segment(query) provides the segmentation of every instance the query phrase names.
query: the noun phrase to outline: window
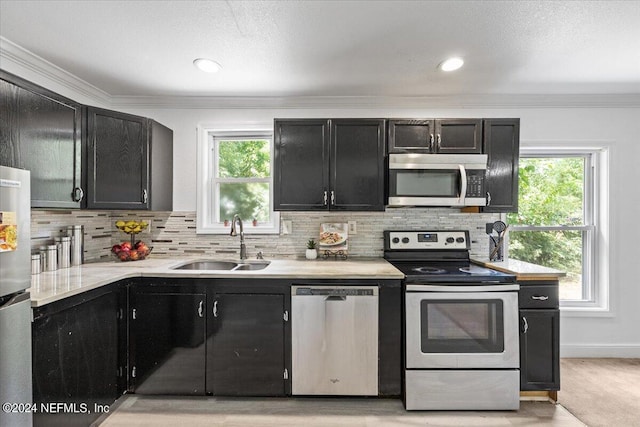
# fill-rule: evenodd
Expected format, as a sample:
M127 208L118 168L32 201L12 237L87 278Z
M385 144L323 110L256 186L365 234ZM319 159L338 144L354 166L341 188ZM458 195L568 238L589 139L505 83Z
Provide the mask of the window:
M605 307L607 303L607 282L602 274L606 268L600 240L606 232L601 222L606 213L600 202L600 188L604 177L606 151L582 148L556 148L538 149L524 147L521 151L519 169L519 212L506 215L510 225L508 257L566 271L568 276L560 279L560 298L562 307Z
M238 214L243 222L245 233L278 233L279 217L273 210L272 174L273 140L271 132L218 132L211 130L201 130L198 152L199 157L197 233L228 233L233 215Z

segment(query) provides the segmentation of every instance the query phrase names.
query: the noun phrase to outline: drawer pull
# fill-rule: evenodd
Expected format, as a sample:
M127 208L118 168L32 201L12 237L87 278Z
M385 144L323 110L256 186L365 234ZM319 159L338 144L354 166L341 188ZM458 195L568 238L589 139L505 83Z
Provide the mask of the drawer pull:
M540 296L535 296L535 295L531 297L533 300L545 301L549 299L549 297L544 295Z

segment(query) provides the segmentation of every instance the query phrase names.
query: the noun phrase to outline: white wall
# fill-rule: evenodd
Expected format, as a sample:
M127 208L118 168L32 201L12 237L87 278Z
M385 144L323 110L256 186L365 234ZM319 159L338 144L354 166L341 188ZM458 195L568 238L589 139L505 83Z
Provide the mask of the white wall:
M487 109L421 109L378 108L374 109L236 109L225 110L208 109L129 109L130 112L151 117L174 129L174 210L194 211L196 204L196 126L211 125L223 128L241 128L247 126L271 126L274 117L521 117L521 142L539 142L558 144L569 141L604 142L610 144L610 313L594 316L563 312L561 323L562 355L566 357L594 356L605 357L640 357L640 281L636 247L639 243L638 220L640 213L640 192L638 188L640 181L640 108L529 108Z

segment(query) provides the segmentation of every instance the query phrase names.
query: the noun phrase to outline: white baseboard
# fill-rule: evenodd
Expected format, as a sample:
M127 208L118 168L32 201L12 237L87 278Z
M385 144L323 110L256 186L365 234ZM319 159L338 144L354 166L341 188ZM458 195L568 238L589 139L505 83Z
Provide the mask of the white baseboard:
M583 358L640 358L640 344L593 344L589 345L569 344L561 345L560 352L560 357Z

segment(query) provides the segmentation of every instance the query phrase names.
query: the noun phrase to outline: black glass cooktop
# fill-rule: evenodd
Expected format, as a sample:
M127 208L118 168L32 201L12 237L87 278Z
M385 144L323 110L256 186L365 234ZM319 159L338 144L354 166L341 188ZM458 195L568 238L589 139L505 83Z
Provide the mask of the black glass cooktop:
M408 283L430 283L453 282L461 282L466 284L475 282L479 284L486 283L515 283L515 276L490 269L474 264L461 262L441 263L430 263L411 261L406 262L400 261L395 261L391 263L402 272L406 277L405 281Z

